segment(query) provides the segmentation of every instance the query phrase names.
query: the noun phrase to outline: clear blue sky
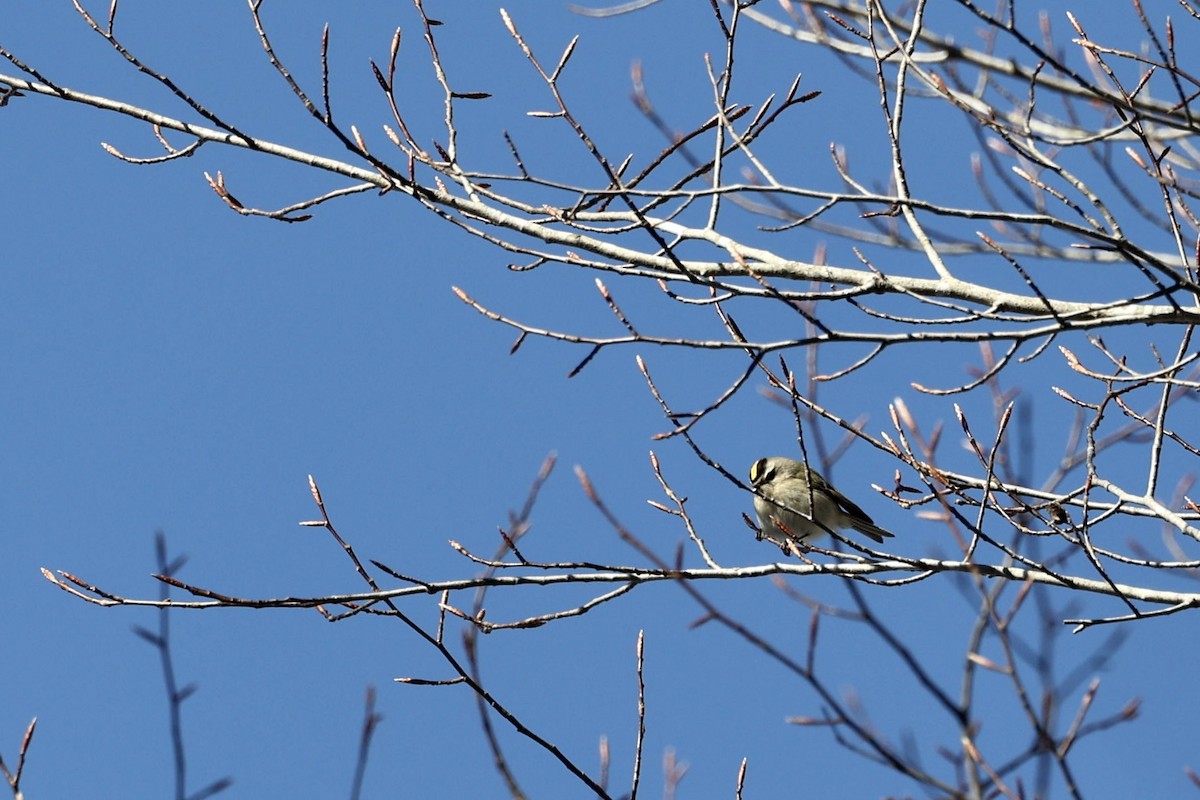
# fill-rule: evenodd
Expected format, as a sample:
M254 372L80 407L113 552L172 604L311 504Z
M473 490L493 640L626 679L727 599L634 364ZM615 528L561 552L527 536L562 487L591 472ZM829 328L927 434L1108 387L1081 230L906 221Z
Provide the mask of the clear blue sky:
M361 554L430 580L476 573L445 544L451 538L487 554L548 453L561 459L535 515L526 555L541 559L638 560L585 501L571 468L582 464L620 518L662 552L671 553L682 532L644 501L661 498L646 455L655 448L723 565L776 561L739 520L751 500L698 464L680 444L650 441L666 426L632 361L637 351L674 392L698 405L716 396L740 362L641 349L605 353L573 380L565 377L585 351L533 340L509 358L512 331L484 319L453 297L451 285L529 323L619 334L586 272L507 272L510 256L466 237L401 196L361 195L320 208L311 222L293 225L236 216L213 195L201 175L219 171L244 204L274 208L343 185L338 179L215 146L164 166L131 166L104 154L102 140L135 157L160 154L148 130L118 117L29 96L0 109L3 313L1 317L0 600L7 611L0 662L0 751L11 764L27 720L40 718L25 780L26 797L168 797L171 773L164 693L155 652L130 629L155 626L154 612L91 607L44 583L37 568L65 569L121 595L154 596L153 533L190 558L180 577L233 595L272 597L362 590L350 565L323 531L295 524L316 517L305 476L316 475L337 526ZM173 615L178 674L200 688L183 709L192 789L228 774L236 781L225 797L346 797L367 685L377 686L383 721L373 746L365 797L503 797L466 689L397 686L394 676L449 677L438 658L399 624L365 617L330 626L314 611L218 611ZM627 781L635 722L634 646L639 629L646 629L648 720L645 796L660 796L662 754L670 747L690 766L680 796L731 797L739 761L750 758L748 797L904 795L915 787L836 748L825 731L787 726L785 717L821 713L814 695L715 625L688 629L700 612L675 586L652 586L576 621L483 639L483 670L500 697L583 766L594 769L600 736L614 743L613 791ZM702 53L721 49L708 4L667 3L622 20L573 17L561 3L508 2L514 20L551 65L573 33L583 34L564 88L607 152L649 160L663 144L628 101L630 61L641 58L658 108L680 129L710 115ZM122 3L117 29L129 46L220 114L258 136L327 155L340 155L268 67L242 6ZM1132 640L1103 674L1097 714L1143 696L1143 720L1080 745L1078 769L1093 796L1174 796L1185 790L1184 765L1200 766L1184 724L1199 712L1192 673L1197 651L1181 617L1131 628ZM476 167L509 170L500 131L512 130L530 167L557 176L598 178L562 124L523 116L550 105L490 4L433 3L442 53L460 91L493 91L495 99L462 106L463 147ZM392 29L404 27L403 84L414 127L440 139L441 104L413 12L404 4L266 3L265 18L296 78L318 95L320 27L331 23L335 110L383 150L386 113L367 61L385 59ZM824 99L766 147L806 160L816 180L829 181L828 142L847 142L865 175L881 164L877 104L840 105L840 87L863 87L826 58L757 33L745 50L741 102L758 102L799 72ZM19 0L0 12L0 43L62 85L180 115L184 107L127 65L62 2ZM827 624L822 632L835 687L857 693L891 738L911 729L952 744L955 735L873 638L854 626ZM948 579L871 596L952 692L971 617ZM750 389L702 439L729 466L794 448L790 417ZM903 515L868 487L889 482L891 465L855 449L837 480L917 556L952 552L941 527ZM764 580L704 586L710 598L802 653L809 615ZM855 376L839 391L859 396L871 430L885 429L888 400L912 394L908 382L972 360L965 352ZM584 794L544 753L505 733L519 775L535 798ZM649 330L668 335L707 327L637 284L606 279ZM489 619L514 618L579 602L581 593L525 590L491 597ZM1058 433L1048 390L1029 386L1040 437ZM1105 638L1099 631L1058 641L1065 664L1075 663ZM1006 737L1016 702L998 692L985 736ZM833 580L805 582L801 591L837 603L844 591ZM796 232L795 255L808 256L818 240ZM432 621L434 604L427 598L404 607Z

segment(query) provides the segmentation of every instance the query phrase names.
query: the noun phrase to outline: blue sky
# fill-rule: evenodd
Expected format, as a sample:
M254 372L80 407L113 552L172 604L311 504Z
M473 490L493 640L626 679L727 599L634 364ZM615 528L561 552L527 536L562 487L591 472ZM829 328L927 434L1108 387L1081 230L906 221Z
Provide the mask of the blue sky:
M148 130L120 118L29 96L0 109L4 234L0 364L3 370L0 597L8 611L0 670L0 753L11 763L28 719L40 718L24 784L27 797L166 797L171 774L164 693L154 651L131 630L156 624L152 611L94 608L52 588L37 568L65 569L121 595L154 596L153 534L164 530L172 553L189 556L181 578L238 596L317 595L363 588L337 546L320 530L295 524L316 517L305 476L316 475L337 527L361 554L430 580L476 573L445 544L449 538L487 554L549 452L560 460L535 513L526 554L539 559L638 561L587 502L571 470L581 464L620 519L661 552L671 553L682 531L644 501L662 498L647 459L655 449L723 565L766 563L779 558L741 524L751 499L699 464L680 443L651 441L666 425L633 362L636 353L685 407L707 402L740 367L739 359L633 348L604 353L575 378L565 377L586 351L532 339L510 358L513 331L480 317L451 293L457 285L485 304L534 324L619 334L589 275L557 268L516 275L504 269L512 257L461 234L401 196L360 195L321 207L309 223L290 225L235 215L214 196L201 175L220 171L245 204L273 208L341 185L337 179L214 146L164 166L130 166L103 153L101 140L133 156L158 154ZM344 797L349 790L366 686L377 686L383 721L374 743L364 796L503 796L465 689L397 686L394 676L448 677L446 666L401 625L362 617L331 626L313 611L178 611L171 619L180 680L200 687L183 709L192 789L228 774L232 797ZM645 796L661 794L661 761L668 748L690 766L680 796L731 796L738 764L748 756L750 796L872 796L913 792L914 786L837 748L824 730L788 726L784 718L820 713L814 695L716 625L689 628L700 611L678 588L658 584L574 621L483 639L484 669L497 694L584 767L594 768L599 737L614 743L613 786L628 780L636 715L635 640L645 629L648 726ZM506 7L549 64L575 32L583 34L564 88L607 152L653 158L663 143L628 101L630 61L641 59L658 109L680 129L710 114L702 54L720 48L708 4L665 3L629 18L587 21L558 4L524 1ZM124 2L117 25L127 44L223 115L262 137L335 157L339 146L315 126L266 65L244 8ZM1081 744L1077 762L1088 789L1107 796L1179 794L1195 749L1176 727L1199 711L1191 677L1196 651L1175 619L1139 625L1102 677L1096 714L1111 714L1133 696L1144 697L1142 720ZM458 89L497 95L462 109L463 146L479 168L509 169L500 131L512 131L530 165L558 177L599 179L563 126L522 115L549 105L491 4L429 6ZM404 27L404 96L425 139L440 135L441 104L412 10L400 3L266 5L266 21L299 81L316 92L319 31L332 24L335 108L382 149L387 116L366 59L385 59L392 29ZM743 102L757 102L801 71L826 100L762 146L776 156L790 154L818 182L829 179L828 142L848 143L864 175L880 164L877 105L834 104L839 92L860 84L813 50L791 48L759 32L744 50ZM182 105L126 65L63 3L20 1L6 8L0 44L64 85L182 115ZM835 687L858 695L888 735L954 742L954 729L936 717L898 664L860 627L827 623L821 632ZM972 616L948 579L869 596L952 689ZM902 395L931 419L948 416L949 403L912 397L910 381L962 380L974 350L884 364L824 391L886 429L888 401ZM750 388L701 434L704 445L740 471L761 455L794 451L791 417ZM836 473L842 486L917 556L951 552L944 529L902 513L868 488L891 479L887 460L856 447ZM809 614L761 579L703 586L713 601L802 653ZM635 282L605 278L623 306L658 334L714 328ZM508 736L509 754L532 797L582 796L579 785L527 742ZM1050 468L1063 418L1036 365L1016 374L1034 411L1039 475ZM585 594L529 589L490 596L489 619L511 618L571 605ZM998 688L985 737L1015 736L1012 701ZM1105 639L1102 630L1058 641L1065 664L1076 663ZM796 587L831 603L845 598L832 579ZM818 245L811 233L793 233L799 258ZM405 605L419 621L434 619L433 602ZM941 153L917 151L913 165L935 166Z

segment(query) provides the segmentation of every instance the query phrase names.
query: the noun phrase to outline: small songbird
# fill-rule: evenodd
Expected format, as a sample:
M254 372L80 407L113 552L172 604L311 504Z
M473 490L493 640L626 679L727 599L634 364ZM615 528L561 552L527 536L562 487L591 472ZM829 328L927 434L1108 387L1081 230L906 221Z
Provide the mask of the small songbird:
M768 538L789 553L788 543L812 540L832 530L853 529L880 543L894 534L877 526L864 511L827 482L818 472L802 462L784 457L759 458L750 468L750 483L755 492L754 506L762 531L760 538Z

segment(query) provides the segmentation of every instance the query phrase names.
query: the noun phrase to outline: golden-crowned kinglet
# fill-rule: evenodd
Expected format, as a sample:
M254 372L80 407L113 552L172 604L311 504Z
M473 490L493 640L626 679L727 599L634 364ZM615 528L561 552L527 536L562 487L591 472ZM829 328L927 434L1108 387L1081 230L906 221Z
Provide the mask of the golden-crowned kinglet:
M809 540L820 536L831 530L853 529L880 543L894 534L877 526L866 513L832 486L818 473L802 462L784 457L759 458L750 469L750 481L755 494L754 505L762 530L761 536L771 540L788 552L788 542Z

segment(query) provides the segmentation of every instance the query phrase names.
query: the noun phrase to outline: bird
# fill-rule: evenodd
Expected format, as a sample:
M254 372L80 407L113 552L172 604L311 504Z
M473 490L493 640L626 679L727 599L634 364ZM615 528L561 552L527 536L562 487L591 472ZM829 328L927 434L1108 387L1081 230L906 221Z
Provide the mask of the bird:
M760 538L767 538L789 553L789 543L808 542L833 530L853 529L879 543L895 535L877 525L862 509L847 498L816 471L803 462L784 457L776 456L757 459L751 467L749 475L751 486L755 494L754 505L761 528Z

